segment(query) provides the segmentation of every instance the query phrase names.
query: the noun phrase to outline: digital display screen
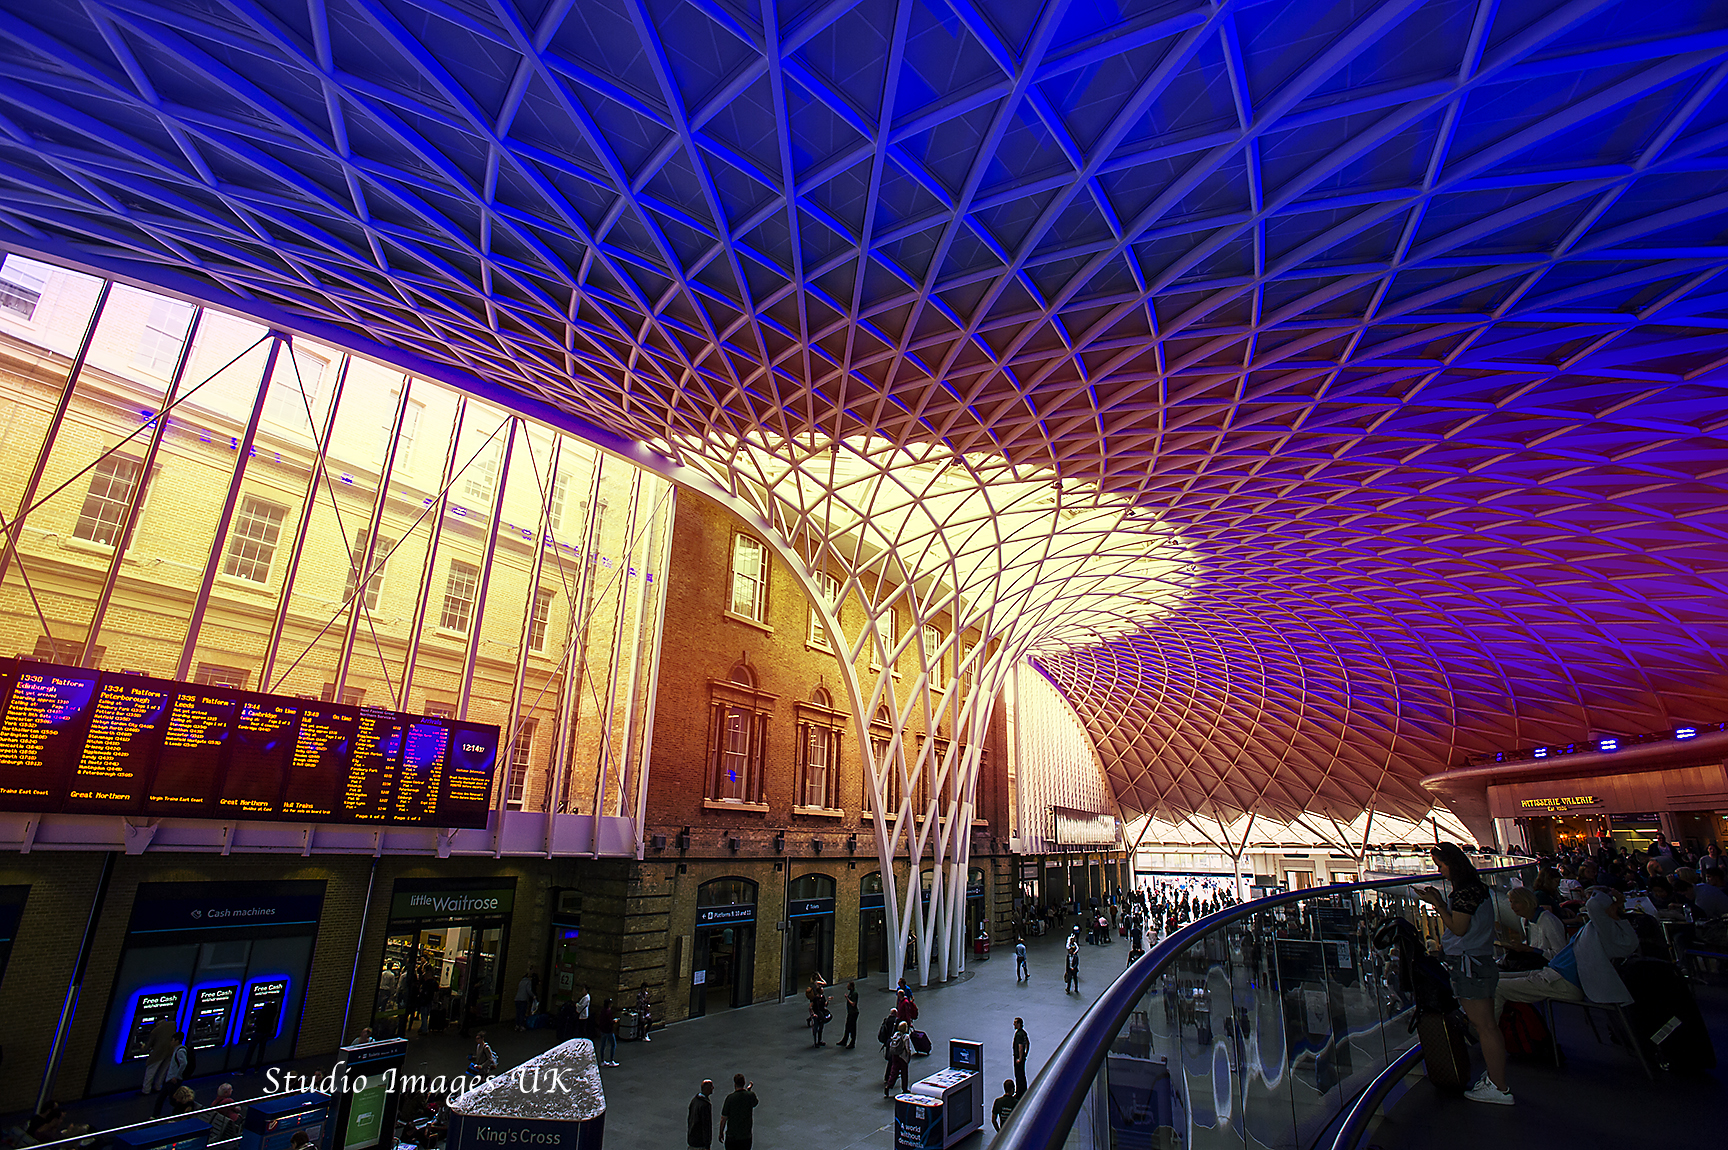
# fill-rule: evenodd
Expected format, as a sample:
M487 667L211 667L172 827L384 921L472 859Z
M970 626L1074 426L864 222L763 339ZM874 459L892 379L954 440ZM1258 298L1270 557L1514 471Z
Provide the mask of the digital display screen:
M154 815L481 828L486 825L500 739L495 726L168 681L144 676L0 659L0 810Z
M165 992L141 994L136 1001L127 1049L127 1059L140 1060L148 1058L150 1051L150 1032L160 1020L166 1019L174 1025L183 994L178 991Z
M194 1051L214 1048L224 1045L232 1011L238 991L238 985L200 988L194 998L187 1043Z
M269 1041L277 1036L281 1011L288 987L286 978L253 984L249 989L239 1035L239 1042Z

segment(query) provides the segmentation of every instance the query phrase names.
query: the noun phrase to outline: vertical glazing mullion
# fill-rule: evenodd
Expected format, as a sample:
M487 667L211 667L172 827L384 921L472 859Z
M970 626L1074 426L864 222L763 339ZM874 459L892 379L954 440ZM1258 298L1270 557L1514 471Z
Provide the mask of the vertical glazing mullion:
M627 661L628 673L625 690L625 713L618 795L618 813L625 816L630 783L634 781L633 771L637 769L635 750L637 745L636 724L639 712L637 697L640 685L640 663L642 643L642 628L646 605L647 580L647 558L650 553L652 531L658 508L652 488L649 494L648 526L642 536L642 560L639 570L635 561L636 537L632 535L629 548L624 558L626 583L635 572L636 604Z
M497 473L496 485L473 614L463 673L459 688L457 715L458 719L466 719L478 660L492 569L495 558L508 475L515 440L521 420L512 414L508 420L509 427L501 465ZM501 785L498 809L503 811L502 797L508 790Z
M534 554L530 564L527 606L521 631L507 720L504 728L509 746L513 747L518 734L517 727L525 685L529 648L544 559L545 540L550 530L550 499L556 488L557 473L561 454L562 437L554 431L552 439L552 450L545 488L541 493L541 511L538 529L533 540ZM527 775L525 770L523 784L523 806L527 805ZM506 788L513 769L513 763L506 774Z
M21 543L24 524L30 511L60 429L68 412L102 315L113 286L113 281L103 280L92 312L69 370L67 378L47 427L43 441L20 498L17 513L8 526L7 542L0 554L0 582L3 582L14 552Z
M581 682L582 652L576 647L584 631L584 609L590 557L596 532L596 512L599 502L604 456L596 450L593 455L581 546L578 550L574 593L570 604L564 665L564 686L561 699L556 763L546 825L545 853L551 858L554 842L553 838L554 820L568 790L568 778L571 767L571 735Z
M601 753L597 771L591 841L592 856L598 858L600 853L600 828L606 805L606 785L612 763L616 756L613 722L616 699L625 593L627 586L627 562L617 575L618 589L617 605L613 613L612 637L609 646L605 697L601 720ZM641 484L641 470L633 468L630 500L625 522L623 556L628 555L635 528Z
M436 569L436 557L448 501L448 492L453 483L456 470L461 427L465 416L467 396L458 396L441 484L439 489L421 581L411 626L400 696L397 706L407 709L410 688L416 665L428 602Z
M642 744L637 779L637 796L636 800L637 826L636 856L639 861L644 857L646 794L650 771L659 673L663 642L666 599L667 564L670 556L669 540L675 520L677 487L668 483L665 520L660 530L660 568L655 610L656 622L646 694ZM838 755L838 739L831 753Z
M339 365L330 403L322 428L313 442L314 456L298 522L285 571L274 620L268 640L260 677L260 689L269 692L275 664L285 632L292 589L302 557L325 468L334 425L352 358L344 353ZM267 376L263 385L267 390L273 381Z
M397 409L391 427L390 439L382 466L373 510L368 522L367 540L355 572L355 591L347 605L348 614L335 671L332 700L340 702L361 615L366 612L365 599L372 572L372 561L377 549L378 536L387 501L389 487L403 423L410 399L412 378L404 374ZM350 564L354 565L356 558L350 550Z
M128 499L127 506L101 592L93 609L84 645L78 665L82 667L90 666L107 610L117 584L125 553L129 547L148 488L150 476L169 422L167 412L173 405L191 357L204 310L198 306L193 312L169 385L154 421L155 425L135 483Z
M264 410L269 384L285 338L281 332L272 332L270 350L263 368L246 428L237 450L237 456L224 504L218 518L206 565L188 622L187 632L175 675L176 679L185 680L190 671L203 620L223 553L223 548L242 489L244 477Z

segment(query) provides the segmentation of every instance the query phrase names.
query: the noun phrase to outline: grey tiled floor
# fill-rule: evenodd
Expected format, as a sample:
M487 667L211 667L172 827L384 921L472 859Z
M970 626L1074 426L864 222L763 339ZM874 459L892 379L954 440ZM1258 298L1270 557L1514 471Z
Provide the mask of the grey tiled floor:
M716 1082L716 1103L730 1089L733 1072L752 1078L761 1102L756 1112L756 1150L841 1150L852 1146L891 1147L892 1102L881 1097L884 1063L874 1036L893 999L881 975L860 984L859 1044L855 1050L842 1049L844 983L834 989L835 1020L826 1031L827 1047L814 1048L804 1022L806 1003L801 994L782 1004L766 1003L679 1023L655 1032L650 1042L620 1042L619 1067L602 1071L608 1106L605 1139L607 1150L677 1150L685 1145L685 1108L704 1076ZM1061 936L1056 932L1028 943L1030 980L1017 984L1011 947L973 964L963 979L917 992L920 1016L916 1025L931 1036L934 1056L915 1060L913 1080L944 1067L950 1037L985 1042L986 1106L1012 1071L1010 1048L1013 1017L1023 1016L1032 1040L1029 1081L1094 998L1122 971L1127 957L1127 942L1081 947L1081 994L1063 994ZM464 1073L473 1043L453 1034L411 1040L405 1072L431 1075ZM72 1118L103 1129L148 1118L151 1100L123 1093L71 1105ZM513 1032L507 1023L488 1027L488 1036L505 1069L553 1045L551 1031ZM233 1080L241 1100L264 1092L263 1077L208 1076L190 1082L202 1105L207 1105L220 1081ZM333 1058L297 1060L288 1068L299 1074L322 1072Z

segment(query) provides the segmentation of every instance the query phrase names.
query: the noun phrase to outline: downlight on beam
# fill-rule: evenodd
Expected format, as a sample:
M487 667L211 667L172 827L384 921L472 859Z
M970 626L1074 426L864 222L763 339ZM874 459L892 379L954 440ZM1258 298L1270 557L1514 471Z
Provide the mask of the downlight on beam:
M1610 737L1599 740L1598 749L1604 752L1610 752L1618 750L1618 742L1617 738Z
M1674 730L1674 738L1678 740L1690 739L1696 737L1697 733L1696 728L1692 727L1681 727Z

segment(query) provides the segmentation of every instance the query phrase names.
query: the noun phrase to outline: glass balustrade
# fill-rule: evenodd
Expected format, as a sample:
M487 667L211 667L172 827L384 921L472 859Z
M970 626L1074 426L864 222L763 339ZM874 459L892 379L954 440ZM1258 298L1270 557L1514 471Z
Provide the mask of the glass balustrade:
M1432 950L1439 950L1440 922L1416 892L1426 886L1448 887L1436 874L1411 878L1317 888L1245 903L1186 926L1153 948L1098 999L1034 1083L998 1145L1016 1150L1310 1150L1344 1109L1383 1070L1414 1044L1412 995L1400 981L1396 961L1372 946L1377 929L1395 915L1413 922ZM1498 895L1535 876L1533 866L1483 870L1483 877ZM1497 896L1500 917L1512 921L1509 905Z

